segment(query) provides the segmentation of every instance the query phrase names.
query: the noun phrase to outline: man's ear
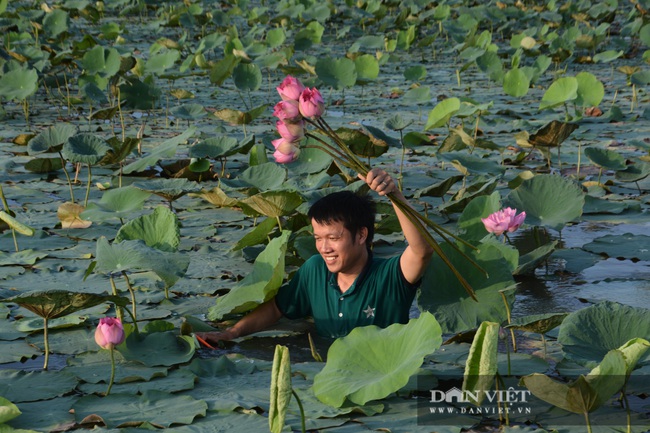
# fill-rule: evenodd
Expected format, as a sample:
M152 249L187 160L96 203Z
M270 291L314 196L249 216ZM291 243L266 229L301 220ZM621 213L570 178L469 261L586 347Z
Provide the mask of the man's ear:
M357 232L357 237L360 243L362 244L366 242L368 237L368 228L366 227L361 227Z

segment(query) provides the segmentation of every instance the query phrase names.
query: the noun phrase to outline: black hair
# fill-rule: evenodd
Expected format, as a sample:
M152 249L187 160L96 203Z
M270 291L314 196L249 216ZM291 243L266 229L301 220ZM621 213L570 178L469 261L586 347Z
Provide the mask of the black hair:
M326 225L335 222L342 222L345 228L350 231L354 238L361 228L366 227L368 232L366 242L366 246L370 251L374 234L374 228L376 213L376 206L374 201L367 195L358 195L349 191L341 191L333 193L321 198L312 205L308 212L309 220L314 219L317 223Z

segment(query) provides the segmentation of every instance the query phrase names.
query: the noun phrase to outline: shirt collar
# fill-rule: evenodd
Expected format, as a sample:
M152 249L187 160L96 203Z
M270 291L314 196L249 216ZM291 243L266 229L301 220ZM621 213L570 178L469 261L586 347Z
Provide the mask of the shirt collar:
M356 289L357 286L362 284L368 273L372 263L373 259L373 253L369 250L367 261L362 270L348 290L341 295L344 296L353 293ZM336 274L332 273L328 271L328 276L329 286L337 291L340 290L337 283Z

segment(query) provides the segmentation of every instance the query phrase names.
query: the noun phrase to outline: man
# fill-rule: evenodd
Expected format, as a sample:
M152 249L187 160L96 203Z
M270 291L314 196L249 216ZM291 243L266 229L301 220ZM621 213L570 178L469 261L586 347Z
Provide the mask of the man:
M334 338L346 335L355 327L373 324L382 327L395 323L406 323L409 318L409 312L417 287L432 254L433 250L405 214L399 208L394 207L408 245L401 255L387 259L374 258L370 248L374 232L375 215L374 204L369 198L344 191L326 196L315 203L308 212L312 225L316 248L319 253L306 261L289 283L281 288L275 298L263 303L233 326L222 332L196 333L209 343L237 338L266 329L284 316L290 319L312 316L319 335ZM391 193L404 199L392 178L383 170L374 168L364 177L358 176L381 196Z

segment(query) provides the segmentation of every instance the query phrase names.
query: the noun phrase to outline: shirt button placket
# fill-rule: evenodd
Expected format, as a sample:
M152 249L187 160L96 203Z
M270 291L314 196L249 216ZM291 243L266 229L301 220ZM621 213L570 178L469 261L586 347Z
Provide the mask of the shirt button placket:
M343 312L341 311L342 309L342 304L339 304L339 313L338 315L341 319L343 316ZM344 301L344 297L340 297L339 300L340 302Z

